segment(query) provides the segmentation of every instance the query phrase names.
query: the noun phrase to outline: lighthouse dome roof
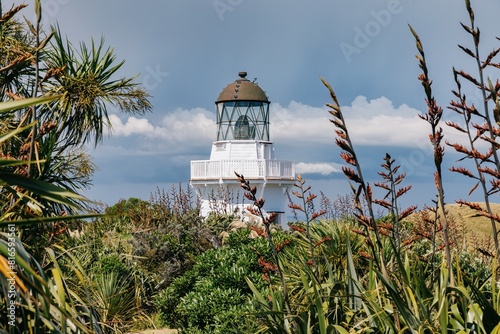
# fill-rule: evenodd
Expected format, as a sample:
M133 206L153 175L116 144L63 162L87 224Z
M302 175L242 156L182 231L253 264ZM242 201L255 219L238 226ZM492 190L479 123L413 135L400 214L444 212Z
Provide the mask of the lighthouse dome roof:
M215 103L233 101L250 101L269 102L269 101L265 93L257 84L246 79L247 72L239 72L239 79L232 83L226 86L219 95Z

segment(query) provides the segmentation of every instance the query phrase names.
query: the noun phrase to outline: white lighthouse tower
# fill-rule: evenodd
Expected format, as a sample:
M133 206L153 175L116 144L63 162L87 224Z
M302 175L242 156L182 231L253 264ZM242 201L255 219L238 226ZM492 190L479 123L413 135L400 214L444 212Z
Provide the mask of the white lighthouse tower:
M243 191L234 172L241 174L253 185L257 187L257 197L263 197L265 201L264 210L269 213L273 212L277 214L276 223L285 224L286 220L285 214L287 206L286 190L294 184L295 178L295 165L293 161L275 160L273 144L270 140L269 101L265 93L257 84L246 79L247 72L240 72L237 80L226 87L217 98L216 105L217 140L212 143L210 160L191 161L191 176L190 183L194 188L201 201L201 214L205 216L219 208L224 207L230 212L236 212L244 216L245 209L250 203L241 195Z

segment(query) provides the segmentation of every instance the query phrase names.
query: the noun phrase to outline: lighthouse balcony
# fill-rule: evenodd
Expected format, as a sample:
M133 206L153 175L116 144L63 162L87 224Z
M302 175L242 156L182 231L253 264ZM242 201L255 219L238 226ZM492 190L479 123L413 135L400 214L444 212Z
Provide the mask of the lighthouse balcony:
M295 166L294 161L257 159L251 160L205 160L191 161L191 181L212 180L237 179L235 172L242 175L247 179L278 180L287 180L291 181L295 179Z

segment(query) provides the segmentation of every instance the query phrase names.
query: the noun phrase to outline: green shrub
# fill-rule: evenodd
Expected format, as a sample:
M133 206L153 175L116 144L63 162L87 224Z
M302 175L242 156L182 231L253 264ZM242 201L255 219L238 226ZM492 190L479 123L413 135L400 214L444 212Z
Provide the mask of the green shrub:
M269 258L267 240L260 237L253 239L249 237L250 230L240 230L231 233L224 247L209 250L199 256L193 268L180 277L175 279L170 286L155 297L155 304L164 322L170 327L187 329L189 333L200 329L203 333L234 333L234 328L245 326L244 314L250 311L249 297L251 296L251 291L246 281L247 276L261 289L267 284L262 277L262 272L258 263L260 257Z
M479 287L483 285L483 283L490 279L492 274L491 269L491 265L486 265L483 261L473 254L466 252L460 252L457 257L456 266L459 265L461 273L470 279L473 284Z
M116 254L111 254L109 255L105 255L98 260L93 268L94 274L98 275L115 274L119 277L124 277L128 276L132 274L132 269L124 263L124 261Z
M197 276L195 270L191 270L186 272L181 276L174 280L169 286L154 297L154 303L160 315L160 319L172 328L177 328L182 326L182 319L179 318L177 314L176 308L181 298L185 295L187 291L191 291L196 281Z
M199 284L196 290L190 292L182 298L176 309L178 313L185 321L185 327L202 329L206 332L215 333L233 333L233 326L238 326L237 322L247 310L246 300L247 296L238 289L215 287L210 283L206 281L207 285Z

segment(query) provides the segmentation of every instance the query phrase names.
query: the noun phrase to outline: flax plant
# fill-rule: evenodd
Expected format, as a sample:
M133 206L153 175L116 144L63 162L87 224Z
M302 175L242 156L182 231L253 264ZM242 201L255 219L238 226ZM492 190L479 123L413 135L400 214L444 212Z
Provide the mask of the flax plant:
M381 279L387 292L390 297L390 301L393 312L392 320L398 331L401 329L400 315L404 317L408 313L405 305L401 300L400 293L403 287L398 287L396 283L388 273L388 261L387 263L382 237L383 229L378 225L374 214L373 205L374 202L371 185L364 180L360 163L355 152L341 108L335 93L329 84L322 78L323 83L328 89L333 103L328 103L329 112L333 117L330 121L335 125L337 134L336 143L342 150L340 154L341 158L349 165L355 167L343 166L342 168L343 172L351 182L351 187L354 196L355 210L354 214L356 221L362 225L365 230L363 234L371 251L371 256L374 260L381 275ZM406 187L392 193L396 199L410 189ZM411 207L401 213L401 217L405 217L411 213L415 208ZM386 166L388 170L393 172L390 156L386 156L391 166ZM364 200L368 212L368 216L365 215L362 200ZM396 176L392 183L397 183L405 177L399 179ZM391 175L381 174L384 175L391 180ZM397 255L395 260L401 262ZM383 200L378 203L387 204ZM373 242L372 234L376 237ZM357 189L352 184L357 184ZM394 184L390 187L396 187Z
M389 215L392 225L391 229L395 247L398 252L401 246L401 237L400 222L414 212L417 206L411 206L405 209L401 213L398 204L398 199L409 191L412 187L411 185L399 188L396 187L403 181L406 176L406 173L398 174L397 173L401 165L394 165L395 161L387 152L384 158L385 163L381 165L387 172L377 172L382 177L384 181L375 183L375 186L379 187L387 191L386 195L381 199L374 199L373 202L383 207L389 211Z
M334 124L337 129L335 131L337 135L336 144L343 150L340 154L341 158L349 165L355 167L343 166L342 171L351 182L351 187L354 197L355 210L354 214L356 221L364 227L366 240L371 250L371 254L383 276L389 279L385 257L383 250L383 244L378 226L377 225L373 208L373 202L372 189L369 183L366 182L363 176L361 167L353 146L341 108L335 93L329 83L321 77L322 81L329 91L333 103L325 104L330 108L329 112L333 117L330 121ZM369 214L365 215L362 200L364 200ZM375 237L373 242L372 231ZM356 188L352 183L357 184Z
M100 275L94 278L94 285L91 289L91 295L90 302L98 315L99 323L106 333L128 333L131 329L134 323L134 318L139 312L138 308L140 304L138 297L138 292L135 285L135 279L132 275L124 276L120 276L116 273L109 273Z
M315 246L311 234L311 224L326 213L326 208L315 212L313 206L313 200L318 196L310 192L311 188L310 186L305 186L305 181L299 173L295 182L294 187L298 189L291 192L300 200L302 200L302 204L297 204L293 202L289 203L289 207L295 210L302 212L305 216L306 232L306 236L308 240L309 246L310 258L308 262L315 270L317 273L317 266L315 258L315 254L314 250Z
M265 216L262 210L265 202L264 198L257 198L256 195L257 190L256 186L251 186L249 181L244 178L244 176L235 172L235 174L241 184L241 186L245 191L245 197L252 202L253 205L246 208L251 213L261 218L265 229L265 233L272 253L274 264L270 264L275 267L280 279L283 293L283 300L287 314L292 315L290 304L288 289L283 270L279 260L277 247L273 239L271 232L271 224L276 217L276 214L272 213L267 216ZM293 328L297 327L295 321L291 318L291 324ZM285 317L285 322L289 321Z
M308 237L306 233L305 223L301 222L290 224L292 242L280 250L280 261L289 289L289 295L291 314L285 311L283 295L280 290L265 289L259 290L248 279L247 281L254 295L254 300L259 306L254 314L250 314L262 320L257 333L287 333L302 334L317 333L321 334L332 333L347 333L345 328L351 328L359 320L358 316L362 311L360 292L361 281L357 277L357 272L364 276L365 271L366 259L359 254L367 248L362 237L351 232L352 225L350 221L331 221L319 220L310 226ZM292 317L296 326L291 333L283 324L283 317ZM312 240L316 261L314 267L310 262L310 244Z
M1 303L0 313L4 321L0 324L0 329L5 333L44 333L48 332L69 333L100 333L93 312L66 284L64 276L53 252L49 249L49 259L44 267L25 249L20 240L5 233L0 233L0 284L2 291L0 295ZM9 250L15 244L15 264L9 263L10 259ZM6 309L8 305L14 305L14 318L6 318L9 313ZM14 277L15 291L10 290L10 281ZM9 324L4 320L9 319Z
M430 124L432 133L428 136L433 147L434 157L434 163L436 170L434 177L435 184L437 191L437 199L435 202L436 205L435 226L440 222L443 227L443 233L445 250L447 267L451 269L452 262L449 235L449 228L445 208L444 190L443 181L442 165L444 153L444 148L441 144L443 137L443 129L439 126L443 114L443 110L437 103L433 95L431 86L433 81L429 78L428 71L423 45L416 31L410 25L409 28L415 39L417 49L419 53L416 57L422 72L418 77L423 87L426 98L427 112L423 115L418 116ZM450 276L450 282L453 282L453 274L451 271Z
M475 180L475 184L469 192L470 196L480 185L485 203L485 209L473 202L458 199L457 203L465 205L477 211L479 215L489 218L491 222L492 234L496 253L496 257L500 256L500 247L498 239L498 232L497 223L500 223L500 216L492 212L490 197L500 191L500 165L498 155L500 144L497 139L500 134L500 104L499 100L500 84L498 80L494 83L488 78L486 83L485 72L487 68L500 69L500 63L495 63L494 58L500 53L500 48L496 48L487 55L486 59L482 60L479 52L480 36L480 31L475 25L474 13L469 0L465 1L470 22L469 26L462 24L463 29L472 37L474 46L472 50L459 44L460 49L476 62L479 77L475 78L465 71L453 69L454 78L457 88L452 91L456 99L451 101L448 108L462 116L464 127L455 122L446 122L449 126L466 135L469 144L469 148L457 143L447 143L463 156L462 160L467 159L473 161L476 170L475 174L465 167L452 167L451 171L458 173ZM475 105L470 103L462 89L460 78L464 79L480 91L483 103L482 110L478 110ZM488 149L486 153L481 153L481 144L485 144ZM493 115L490 115L490 103L493 103Z

